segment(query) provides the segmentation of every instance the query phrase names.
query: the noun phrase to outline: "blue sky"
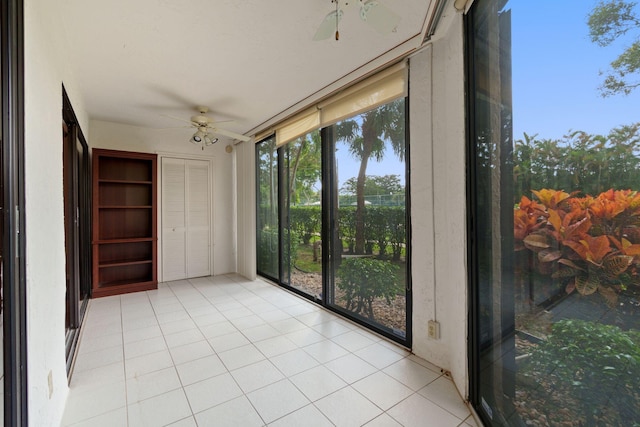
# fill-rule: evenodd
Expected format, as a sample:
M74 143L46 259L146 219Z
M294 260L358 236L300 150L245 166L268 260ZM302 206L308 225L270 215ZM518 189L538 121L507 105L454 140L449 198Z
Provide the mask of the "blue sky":
M570 130L580 130L596 134L607 134L612 128L640 121L640 88L630 95L618 95L603 99L598 90L603 78L598 72L608 70L608 64L617 57L630 42L630 37L603 48L591 42L588 32L587 17L598 1L590 0L511 0L508 4L512 11L512 44L514 135L516 139L522 138L523 132L544 138L559 139Z

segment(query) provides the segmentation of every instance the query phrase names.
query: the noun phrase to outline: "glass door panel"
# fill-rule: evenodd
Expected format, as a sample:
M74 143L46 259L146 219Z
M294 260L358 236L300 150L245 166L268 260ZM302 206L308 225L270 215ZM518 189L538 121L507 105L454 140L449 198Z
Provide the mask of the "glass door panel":
M620 64L638 63L638 31L627 34L625 22L639 22L640 6L630 2L599 2L548 3L495 0L477 0L470 11L469 44L471 124L470 129L470 188L472 321L471 334L471 401L487 426L545 425L554 426L634 426L640 419L640 212L640 88ZM539 31L539 22L545 21L544 34Z
M339 241L334 244L333 271L329 294L332 298L327 303L355 318L373 326L402 341L406 339L407 323L407 259L407 216L405 146L405 99L400 99L335 124L333 131L335 142L333 169L335 184L332 213L335 229L334 236Z
M271 279L286 287L369 327L404 345L411 344L410 313L408 309L410 299L409 260L409 212L407 179L406 106L405 99L398 99L335 124L306 134L278 147L273 137L258 143L256 150L257 200L257 245L258 273Z
M315 299L322 299L322 280L321 226L322 203L321 196L321 176L322 166L320 132L316 130L296 139L285 146L283 150L283 168L281 178L281 187L284 211L282 236L283 240L283 283Z
M279 275L279 240L278 229L279 225L278 214L278 169L277 154L274 136L256 145L257 205L257 267L259 273L272 279L277 279Z

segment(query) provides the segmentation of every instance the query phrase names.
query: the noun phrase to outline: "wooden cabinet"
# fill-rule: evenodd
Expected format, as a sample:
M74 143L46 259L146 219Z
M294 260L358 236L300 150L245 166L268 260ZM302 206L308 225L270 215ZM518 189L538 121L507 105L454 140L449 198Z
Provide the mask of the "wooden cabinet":
M139 153L97 149L93 149L93 276L92 297L99 297L153 289L157 288L157 161L155 154Z

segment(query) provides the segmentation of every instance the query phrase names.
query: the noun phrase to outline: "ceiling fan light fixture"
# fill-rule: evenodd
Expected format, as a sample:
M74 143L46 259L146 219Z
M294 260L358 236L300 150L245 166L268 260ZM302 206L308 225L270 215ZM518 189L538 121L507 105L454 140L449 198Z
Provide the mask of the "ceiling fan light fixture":
M191 138L190 141L191 143L198 144L202 143L205 138L208 134L200 129L198 129Z
M215 144L217 141L218 143L218 138L214 137L211 137L207 134L204 138L204 142L206 146L209 146Z
M189 138L189 142L197 145L201 145L203 150L205 146L213 145L218 142L219 138L213 135L218 135L240 141L247 142L252 139L248 136L215 126L215 123L228 122L233 120L215 121L211 117L202 115L208 111L208 107L198 107L201 115L191 116L191 120L185 120L177 117L167 116L168 117L189 123L190 126L185 126L183 127L195 128L196 132Z

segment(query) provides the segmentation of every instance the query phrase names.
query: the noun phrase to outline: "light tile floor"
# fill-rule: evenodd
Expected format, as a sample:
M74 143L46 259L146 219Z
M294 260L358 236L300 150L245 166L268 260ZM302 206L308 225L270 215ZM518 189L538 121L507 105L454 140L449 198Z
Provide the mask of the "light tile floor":
M91 300L86 317L63 420L64 426L242 426L435 426L440 427L477 426L449 378L436 367L388 341L301 298L262 280L250 281L235 274L162 283L157 290Z

